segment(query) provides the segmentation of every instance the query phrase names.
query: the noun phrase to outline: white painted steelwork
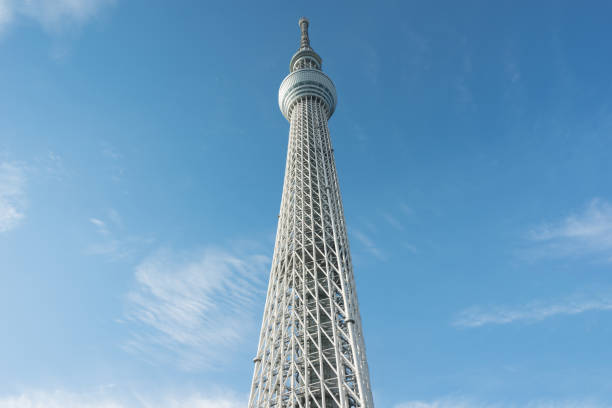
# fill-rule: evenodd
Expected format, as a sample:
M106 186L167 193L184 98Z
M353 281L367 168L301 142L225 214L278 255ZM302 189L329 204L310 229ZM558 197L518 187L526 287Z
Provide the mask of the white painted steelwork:
M328 113L327 118L331 117L335 109L337 98L335 87L330 78L321 71L314 69L300 69L289 74L282 82L279 91L279 106L286 119L290 121L291 112L296 103L304 97L308 96L320 98L324 104Z
M333 113L337 100L334 84L321 70L321 58L310 48L307 19L302 18L299 23L302 31L300 50L293 56L290 66L291 74L286 77L279 90L279 107L290 123L289 144L284 185L271 273L257 354L254 359L255 367L248 408L357 408L373 408L368 369L349 247L335 164L327 122Z

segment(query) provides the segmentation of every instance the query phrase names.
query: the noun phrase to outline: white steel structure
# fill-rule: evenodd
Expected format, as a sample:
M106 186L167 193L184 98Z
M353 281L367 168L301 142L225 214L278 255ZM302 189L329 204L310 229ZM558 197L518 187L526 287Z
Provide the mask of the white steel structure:
M373 404L360 317L347 235L336 170L328 127L328 120L334 111L337 100L334 83L321 71L321 57L309 46L308 21L303 17L299 22L301 33L301 47L291 60L290 73L281 84L279 92L279 107L290 124L289 143L283 193L270 279L249 401L249 408L287 407L322 408L373 408Z

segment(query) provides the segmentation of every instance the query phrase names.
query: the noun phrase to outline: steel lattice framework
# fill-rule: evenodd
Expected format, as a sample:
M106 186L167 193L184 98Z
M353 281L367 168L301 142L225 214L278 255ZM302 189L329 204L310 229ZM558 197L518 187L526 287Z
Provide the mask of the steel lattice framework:
M290 123L289 143L282 201L269 285L249 401L249 408L294 407L316 408L351 407L373 408L373 404L360 317L347 235L328 123L336 105L335 85L321 70L321 57L310 48L307 19L302 18L299 23L301 30L301 47L291 60L290 73L280 85L279 102L282 113Z

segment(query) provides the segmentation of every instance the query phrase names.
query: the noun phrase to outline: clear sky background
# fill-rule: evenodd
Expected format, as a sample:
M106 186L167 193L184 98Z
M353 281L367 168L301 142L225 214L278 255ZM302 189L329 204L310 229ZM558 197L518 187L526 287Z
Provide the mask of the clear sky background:
M246 407L279 211L289 126L277 107L277 91L299 42L298 17L309 17L312 47L323 57L323 69L336 83L340 102L330 124L351 243L375 401L377 408L612 407L612 27L610 2L257 2L118 0L0 0L0 408L163 408L231 408Z

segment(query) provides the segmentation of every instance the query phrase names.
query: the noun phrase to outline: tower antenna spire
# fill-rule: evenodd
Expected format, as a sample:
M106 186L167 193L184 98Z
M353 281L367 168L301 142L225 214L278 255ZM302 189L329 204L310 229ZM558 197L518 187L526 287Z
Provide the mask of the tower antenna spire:
M310 48L310 42L308 33L309 21L306 17L301 17L299 21L299 25L301 30L301 34L300 49Z

